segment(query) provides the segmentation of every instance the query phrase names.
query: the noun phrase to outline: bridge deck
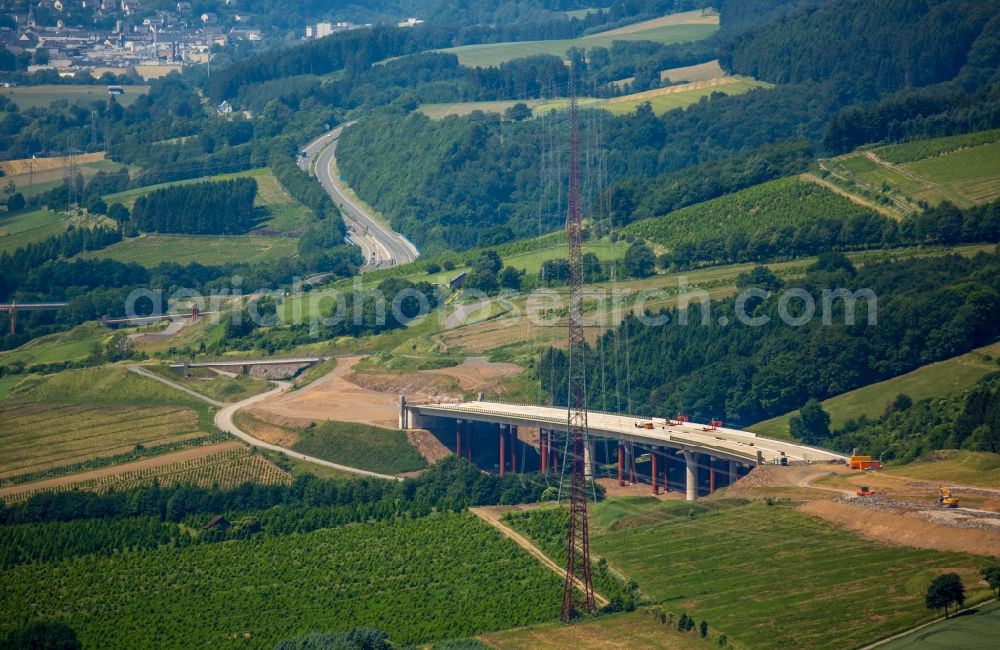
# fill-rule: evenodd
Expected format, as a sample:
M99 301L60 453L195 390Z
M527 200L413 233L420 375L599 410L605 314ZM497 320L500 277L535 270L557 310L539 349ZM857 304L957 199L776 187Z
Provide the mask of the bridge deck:
M588 425L592 436L622 438L640 444L655 445L704 453L732 460L769 463L780 458L783 453L792 462L846 462L847 457L838 453L789 441L763 437L752 432L723 427L712 429L707 425L690 422L672 423L661 418L644 418L591 411L588 415ZM567 412L565 408L474 401L454 404L408 404L407 408L421 415L487 421L559 430L566 430ZM648 422L653 422L654 429L642 428Z
M190 368L207 367L234 367L251 366L274 365L285 365L310 364L323 362L324 357L315 357L275 358L240 360L220 359L220 360L189 363L184 363L174 362L169 365L173 368L181 368L186 367Z

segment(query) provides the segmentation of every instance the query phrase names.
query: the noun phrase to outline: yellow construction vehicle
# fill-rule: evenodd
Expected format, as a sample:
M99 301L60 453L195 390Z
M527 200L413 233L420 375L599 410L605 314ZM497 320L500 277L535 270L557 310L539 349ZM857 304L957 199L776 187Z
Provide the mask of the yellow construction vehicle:
M957 508L959 504L960 499L952 495L951 489L939 484L939 504L944 507L951 508Z

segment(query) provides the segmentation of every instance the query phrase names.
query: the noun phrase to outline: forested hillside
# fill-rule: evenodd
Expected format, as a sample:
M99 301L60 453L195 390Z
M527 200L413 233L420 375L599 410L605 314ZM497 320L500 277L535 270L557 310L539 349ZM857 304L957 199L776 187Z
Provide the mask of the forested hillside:
M998 371L983 378L976 387L966 392L915 402L905 395L899 396L886 406L886 414L874 420L863 417L850 421L842 428L832 432L818 432L810 437L818 444L835 446L842 449L857 447L872 450L884 450L886 459L908 462L925 453L940 449L962 449L1000 454L1000 366Z
M954 78L967 63L988 63L977 57L991 57L995 73L995 42L1000 33L1000 2L991 0L837 0L801 11L740 36L724 46L720 55L721 65L734 72L781 84L815 82L837 78L854 80L861 95L940 83Z
M717 52L727 70L779 82L779 87L733 96L715 96L687 109L677 109L658 117L641 108L633 116L585 118L584 126L593 130L592 140L606 155L607 198L597 204L608 208L609 225L658 214L803 168L807 156L793 151L804 144L815 155L841 152L862 144L966 132L1000 125L996 99L1000 86L996 73L1000 49L993 46L1000 31L999 4L955 0L897 3L887 0L799 6L791 2L768 9L755 2L732 0L721 5L721 24L731 28L697 47L706 58ZM467 247L537 234L558 227L561 202L545 170L560 168L561 129L549 115L522 122L503 122L495 116L472 115L435 122L397 110L370 117L346 131L339 155L345 178L401 231L430 250ZM619 51L591 53L588 63L574 56L583 77L603 80L613 68L645 74L639 47L624 47ZM661 48L646 51L646 57L699 56L679 48ZM669 189L692 184L705 189L670 193ZM678 174L701 164L703 173ZM721 172L719 182L697 181ZM744 162L752 164L750 173L736 171Z
M592 360L605 359L588 365L589 404L594 408L670 416L684 412L701 419L718 417L735 425L744 425L799 408L810 398L821 399L912 370L920 365L962 353L1000 336L1000 257L996 254L967 259L956 256L869 264L857 269L839 254L826 254L808 270L803 280L784 285L749 275L741 286L764 286L772 294L764 302L752 297L747 304L747 317L768 317L759 327L739 322L733 300L712 303L710 313L695 298L685 323L677 311L664 312L666 324L644 324L632 315L601 340L602 356L591 350ZM863 299L856 303L854 324L845 324L843 300L834 300L829 324L822 323L823 288L870 289L877 298L877 322L869 323L869 306ZM778 313L779 289L802 289L811 295L817 310L815 317L796 325L784 323ZM557 374L553 392L558 402L565 397L566 355L555 349L544 360L539 375ZM802 315L802 301L797 298L786 305L793 318ZM614 386L602 394L600 386Z

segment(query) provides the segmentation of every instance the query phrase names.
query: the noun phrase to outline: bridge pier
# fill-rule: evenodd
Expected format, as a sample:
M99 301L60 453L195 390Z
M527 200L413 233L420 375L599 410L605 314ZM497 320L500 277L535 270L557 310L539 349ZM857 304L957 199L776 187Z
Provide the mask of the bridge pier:
M511 434L511 469L512 473L517 473L517 447L518 437L517 439L518 429L516 425L508 425L508 428Z
M695 501L697 494L697 465L695 453L685 450L681 452L685 460L686 466L686 501Z
M538 429L538 448L539 454L542 458L541 463L542 463L541 470L542 474L549 474L549 429Z
M658 495L659 491L658 484L658 455L657 448L654 446L651 451L651 486L653 496Z
M619 440L618 449L618 470L617 475L619 487L624 487L624 444Z
M474 427L475 423L472 421L466 421L466 458L471 464L473 461L473 441Z
M664 479L663 484L665 493L669 493L670 491L669 479L670 475L669 462L669 449L667 449L667 452L663 454L664 474Z
M715 480L715 459L712 455L707 455L709 468L709 494L714 493L716 481Z
M636 483L635 464L635 452L634 443L629 442L628 445L629 473L630 479L629 483L633 485Z
M738 480L739 476L739 463L731 459L728 463L728 485L731 485Z
M455 424L455 453L460 459L462 455L462 427L463 421L460 419L456 419Z
M506 456L505 449L506 433L507 425L501 424L499 427L498 439L499 443L499 476L503 477L505 474Z

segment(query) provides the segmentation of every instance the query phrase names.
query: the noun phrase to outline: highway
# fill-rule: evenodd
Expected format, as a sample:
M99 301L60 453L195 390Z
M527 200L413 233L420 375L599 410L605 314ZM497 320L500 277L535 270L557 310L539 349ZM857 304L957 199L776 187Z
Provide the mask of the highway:
M592 436L628 440L639 444L652 445L709 454L716 457L752 464L776 462L784 456L791 462L831 463L847 461L846 455L790 441L767 438L748 431L689 422L671 422L661 418L638 417L590 411L588 415L588 429ZM565 430L568 411L564 408L480 401L453 404L407 404L406 408L419 416L435 416ZM650 422L654 428L644 428Z
M381 224L361 207L347 196L339 177L335 177L331 170L342 129L353 124L348 123L337 127L305 146L303 150L306 154L302 166L307 169L315 162L315 174L323 187L340 209L349 230L348 236L352 242L360 247L365 257L365 270L409 263L420 257L417 248L404 237Z

